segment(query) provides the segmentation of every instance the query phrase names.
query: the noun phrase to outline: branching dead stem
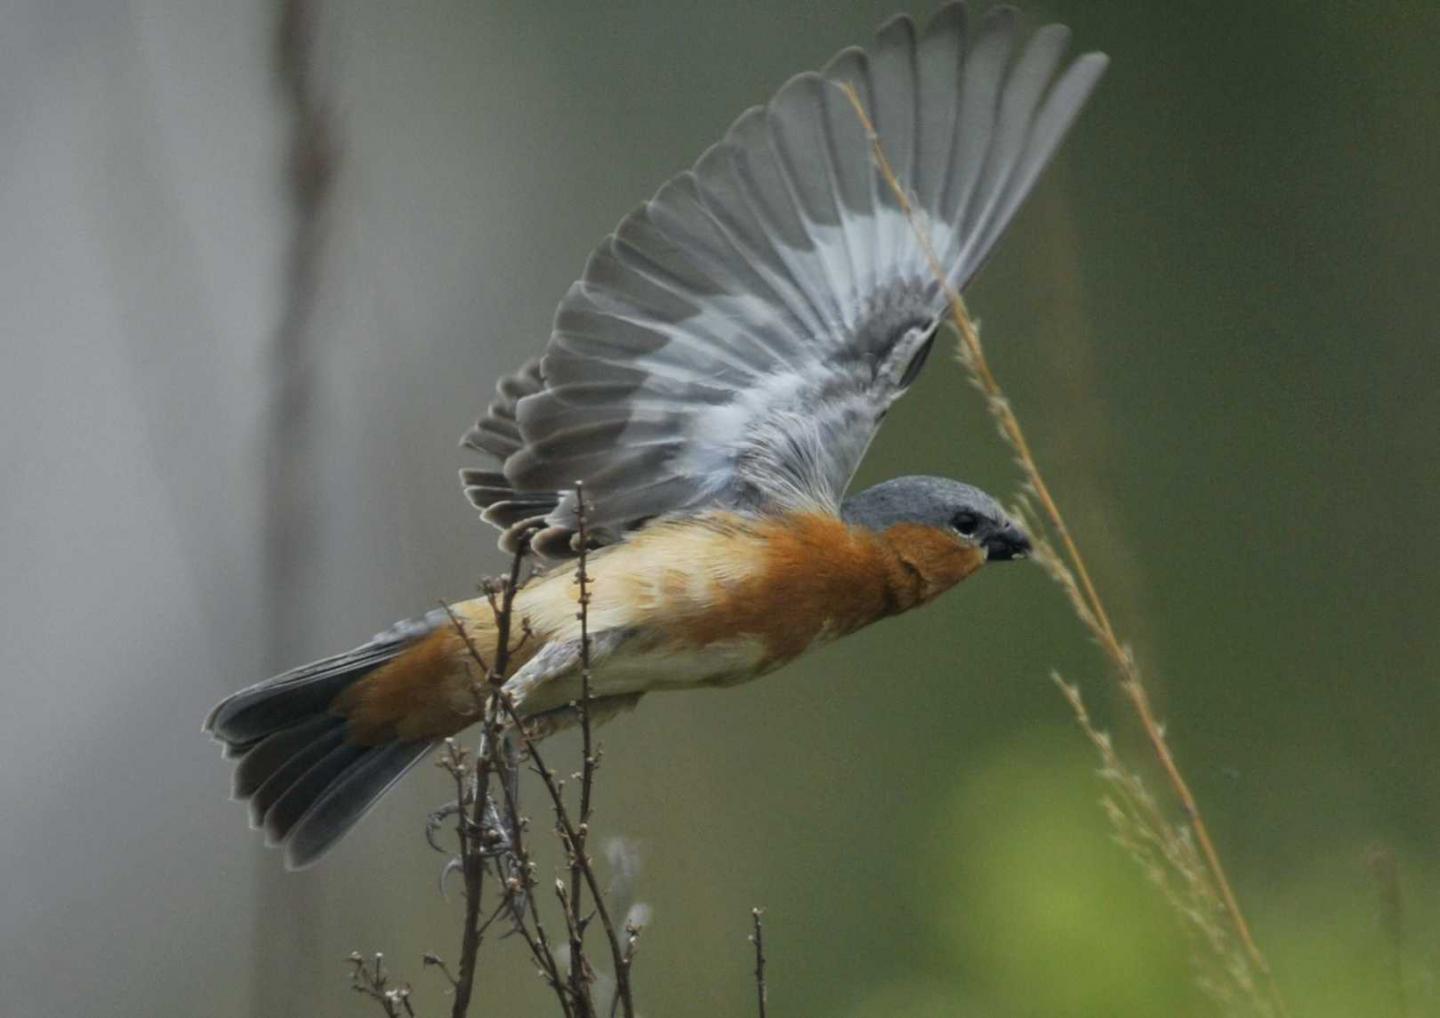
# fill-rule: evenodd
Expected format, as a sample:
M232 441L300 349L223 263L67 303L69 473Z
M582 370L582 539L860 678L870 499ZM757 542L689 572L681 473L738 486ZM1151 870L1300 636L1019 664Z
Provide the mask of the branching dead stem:
M353 989L375 1002L389 1018L414 1018L415 1014L410 1002L411 989L407 984L393 985L383 965L383 955L377 953L368 965L363 956L356 952L349 956L348 961L351 966L351 985Z
M641 928L627 921L622 929L615 923L586 847L593 815L595 773L602 753L593 738L589 610L592 581L587 568L589 534L584 490L577 485L578 512L577 615L581 637L581 699L570 704L582 741L578 812L573 814L561 781L546 762L506 686L515 652L534 636L526 620L515 618L515 601L528 551L524 545L514 556L506 576L482 587L495 621L495 646L481 651L462 620L448 605L441 603L473 666L473 687L481 731L479 748L472 754L450 739L438 763L453 780L456 800L432 813L425 829L428 843L446 852L435 837L451 817L458 847L441 876L458 871L464 884L465 904L459 962L454 972L438 954L425 954L424 965L436 969L452 990L451 1018L468 1016L476 999L480 950L488 930L503 919L508 932L519 937L566 1018L594 1018L599 1012L594 1001L595 969L586 953L585 932L595 917L604 932L615 976L615 991L608 1013L635 1018L630 974ZM567 974L544 921L537 892L536 866L527 843L529 822L519 809L518 782L522 757L545 789L565 858L565 872L554 884L569 950ZM411 1015L408 987L391 987L378 959L373 967L353 955L352 983L394 1017ZM487 911L482 901L488 872L496 876L497 902Z
M754 948L755 960L754 974L757 999L757 1018L767 1018L768 1002L768 989L766 979L766 957L764 948L762 916L764 910L757 907L752 909L752 931L750 938Z

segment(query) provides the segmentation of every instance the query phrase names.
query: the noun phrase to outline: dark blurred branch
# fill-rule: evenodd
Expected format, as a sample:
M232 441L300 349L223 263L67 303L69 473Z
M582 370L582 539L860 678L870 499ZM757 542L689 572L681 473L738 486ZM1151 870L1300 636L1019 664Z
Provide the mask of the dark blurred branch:
M288 136L281 179L290 219L290 231L282 265L280 313L269 348L269 383L263 495L263 581L268 664L275 666L294 655L306 621L302 579L311 572L314 435L312 425L316 341L311 326L325 249L326 221L338 160L330 108L322 97L316 64L318 3L311 0L279 0L276 10L273 58L275 85ZM313 884L298 885L267 865L260 876L257 936L257 982L253 1006L258 1013L278 1013L305 1007L282 993L272 973L295 965L306 966L317 962ZM283 924L265 917L284 917Z
M309 426L314 394L315 339L310 329L327 234L326 219L338 162L330 109L318 95L317 74L314 66L316 6L311 0L281 0L275 40L277 86L290 127L283 182L291 214L291 231L284 264L281 314L271 343L269 433L267 441L266 532L266 576L272 638L278 657L289 653L288 643L295 630L294 580L308 568L308 557L302 554L309 531L309 493L311 437Z

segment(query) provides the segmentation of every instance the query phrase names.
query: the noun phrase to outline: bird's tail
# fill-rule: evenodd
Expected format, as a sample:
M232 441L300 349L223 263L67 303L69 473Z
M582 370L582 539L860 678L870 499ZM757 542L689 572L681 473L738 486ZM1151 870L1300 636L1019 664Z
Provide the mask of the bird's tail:
M284 846L287 867L302 868L315 862L370 810L385 792L426 755L434 743L427 740L361 745L346 740L346 720L332 709L337 696L445 622L443 614L432 613L421 620L402 623L353 650L303 666L232 694L211 711L204 729L226 746L226 755L237 759L233 783L234 798L249 801L253 826L265 829L267 842Z

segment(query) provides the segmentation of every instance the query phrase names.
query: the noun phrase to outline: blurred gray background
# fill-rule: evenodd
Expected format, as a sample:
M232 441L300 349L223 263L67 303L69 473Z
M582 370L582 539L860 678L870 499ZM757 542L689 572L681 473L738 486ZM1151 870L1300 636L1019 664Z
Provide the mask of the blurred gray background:
M347 952L382 950L430 1015L445 1005L439 978L421 972L420 951L454 955L461 907L435 890L440 861L421 841L422 816L448 792L441 775L423 767L318 869L286 875L227 797L228 770L199 727L213 701L282 667L351 646L392 621L469 592L500 565L492 535L458 495L456 441L502 373L542 346L556 302L603 233L789 76L865 39L896 3L316 3L304 107L280 88L275 2L20 0L0 6L0 563L0 1009L13 1014L361 1014L344 981ZM1437 266L1440 261L1440 16L1434 3L1052 2L1027 12L1068 21L1080 48L1109 51L1112 71L1006 243L969 295L1000 373L1158 691L1174 740L1296 1014L1399 1014L1393 944L1367 857L1377 846L1398 860L1404 914L1398 976L1410 1014L1437 1013L1440 686ZM1039 569L990 572L925 611L879 626L751 687L652 699L605 731L598 825L639 845L642 896L655 910L636 968L646 1015L750 1013L749 907L769 908L772 1014L1204 1014L1176 922L1106 835L1091 758L1047 676L1053 666L1082 682L1105 723L1126 731L1097 658ZM1004 493L1016 477L957 366L938 357L872 450L861 483L904 472L951 473ZM547 1013L543 989L514 942L487 948L484 1013ZM316 231L299 234L291 186L295 142L315 156L315 123L328 126Z

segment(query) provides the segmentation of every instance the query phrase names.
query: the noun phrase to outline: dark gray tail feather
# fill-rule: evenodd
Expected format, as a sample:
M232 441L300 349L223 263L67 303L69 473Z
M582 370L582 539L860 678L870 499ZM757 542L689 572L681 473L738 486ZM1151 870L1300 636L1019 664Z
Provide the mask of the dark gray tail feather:
M424 741L362 746L345 742L344 720L329 711L337 694L407 649L413 642L448 621L443 610L433 611L420 620L401 623L354 650L301 667L240 691L220 703L208 717L204 729L226 746L226 756L237 760L232 788L235 798L249 801L253 826L265 828L267 843L284 846L287 867L300 868L314 863L369 811L389 788L426 755L434 743Z

